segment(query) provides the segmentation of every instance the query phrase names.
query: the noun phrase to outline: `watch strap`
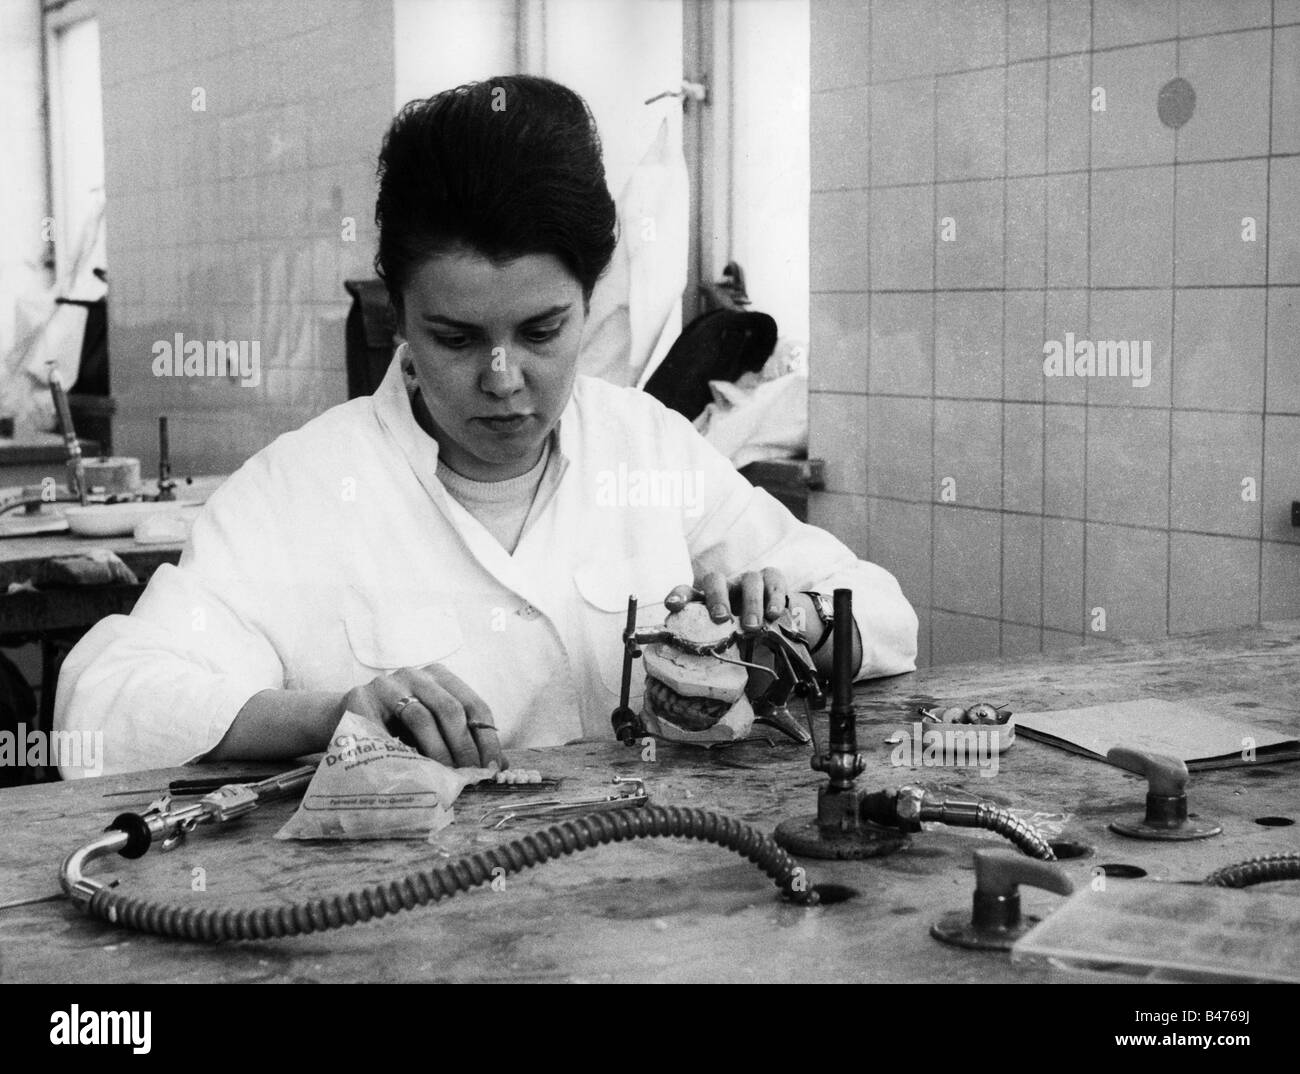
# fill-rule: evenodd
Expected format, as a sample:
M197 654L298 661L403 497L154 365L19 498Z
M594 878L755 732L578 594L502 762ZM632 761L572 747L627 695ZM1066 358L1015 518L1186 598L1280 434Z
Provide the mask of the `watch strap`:
M810 655L814 655L824 647L829 641L833 632L834 622L833 605L823 594L813 591L803 591L811 600L816 610L823 627L821 636L815 645L809 651Z

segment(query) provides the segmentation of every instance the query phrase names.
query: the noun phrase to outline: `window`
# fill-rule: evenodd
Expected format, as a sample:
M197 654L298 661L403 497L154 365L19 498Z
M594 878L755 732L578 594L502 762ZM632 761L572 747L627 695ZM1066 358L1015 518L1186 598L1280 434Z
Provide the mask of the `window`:
M47 88L49 111L51 205L53 213L55 271L60 293L66 297L99 297L103 290L94 283L91 269L106 267L102 219L104 208L104 157L103 110L100 74L99 26L91 4L74 1L46 11Z

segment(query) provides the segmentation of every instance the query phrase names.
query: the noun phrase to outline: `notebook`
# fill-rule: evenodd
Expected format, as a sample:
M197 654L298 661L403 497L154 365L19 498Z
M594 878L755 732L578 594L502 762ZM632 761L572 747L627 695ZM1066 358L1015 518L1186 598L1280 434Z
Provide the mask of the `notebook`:
M1300 759L1300 740L1219 715L1213 711L1186 703L1150 698L1066 710L1016 714L1017 729L1027 737L1102 761L1110 748L1118 746L1182 758L1190 770L1233 767Z

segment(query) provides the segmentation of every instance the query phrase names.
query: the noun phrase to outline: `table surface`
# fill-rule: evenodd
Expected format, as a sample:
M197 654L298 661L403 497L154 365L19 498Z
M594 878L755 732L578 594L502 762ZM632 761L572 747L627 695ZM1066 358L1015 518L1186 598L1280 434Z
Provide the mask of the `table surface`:
M935 827L892 856L867 862L805 862L811 882L834 881L856 889L856 898L833 906L802 908L781 902L769 881L748 863L716 847L665 839L602 847L506 878L501 891L483 887L440 904L338 931L271 942L213 947L146 936L89 920L64 900L0 909L0 980L71 982L534 980L942 981L987 982L1057 980L1060 971L1011 963L1006 956L949 948L929 938L929 925L946 911L971 906L973 848L1009 845L987 832ZM1296 767L1284 764L1195 773L1190 788L1191 811L1223 823L1223 837L1191 843L1143 843L1111 834L1109 821L1142 814L1145 785L1127 772L1018 736L993 779L969 769L893 769L885 740L923 702L991 700L1027 713L1147 697L1182 700L1289 735L1299 731L1300 621L1140 644L1102 643L1015 660L935 668L858 687L859 743L868 765L859 785L872 789L916 780L973 793L1012 808L1070 815L1060 836L1093 846L1093 856L1060 863L1078 885L1099 862L1139 864L1154 879L1200 879L1214 869L1255 856L1300 849L1296 828L1259 826L1256 817L1300 814ZM466 792L436 847L417 841L309 843L272 840L294 803L272 803L225 830L203 827L183 847L130 862L114 857L92 866L95 875L120 877L124 891L206 906L281 903L397 877L444 854L497 843L508 836L483 828L484 792ZM653 801L721 811L769 832L782 818L813 812L819 775L809 769L807 747L747 743L719 752L659 744L654 763L642 762L640 750L608 742L511 753L512 763L566 778L562 794L604 793L613 774L644 776ZM171 770L1 791L0 904L57 891L57 866L66 853L94 837L117 812L146 807L153 789L196 770ZM1025 887L1025 913L1050 913L1059 897ZM191 891L195 869L203 869L206 891ZM223 774L256 766L214 767Z

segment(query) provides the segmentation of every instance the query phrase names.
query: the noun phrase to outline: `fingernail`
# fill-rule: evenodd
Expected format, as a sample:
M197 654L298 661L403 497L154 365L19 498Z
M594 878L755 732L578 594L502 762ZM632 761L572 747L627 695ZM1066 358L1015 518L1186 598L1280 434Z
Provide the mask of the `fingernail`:
M767 615L774 618L779 617L782 613L783 609L779 605L775 604L770 605L768 609Z
M742 619L742 626L747 629L756 629L759 625L759 621L757 615L749 614Z
M711 614L713 618L720 619L725 618L729 616L729 612L725 605L721 604L717 604L712 607Z

